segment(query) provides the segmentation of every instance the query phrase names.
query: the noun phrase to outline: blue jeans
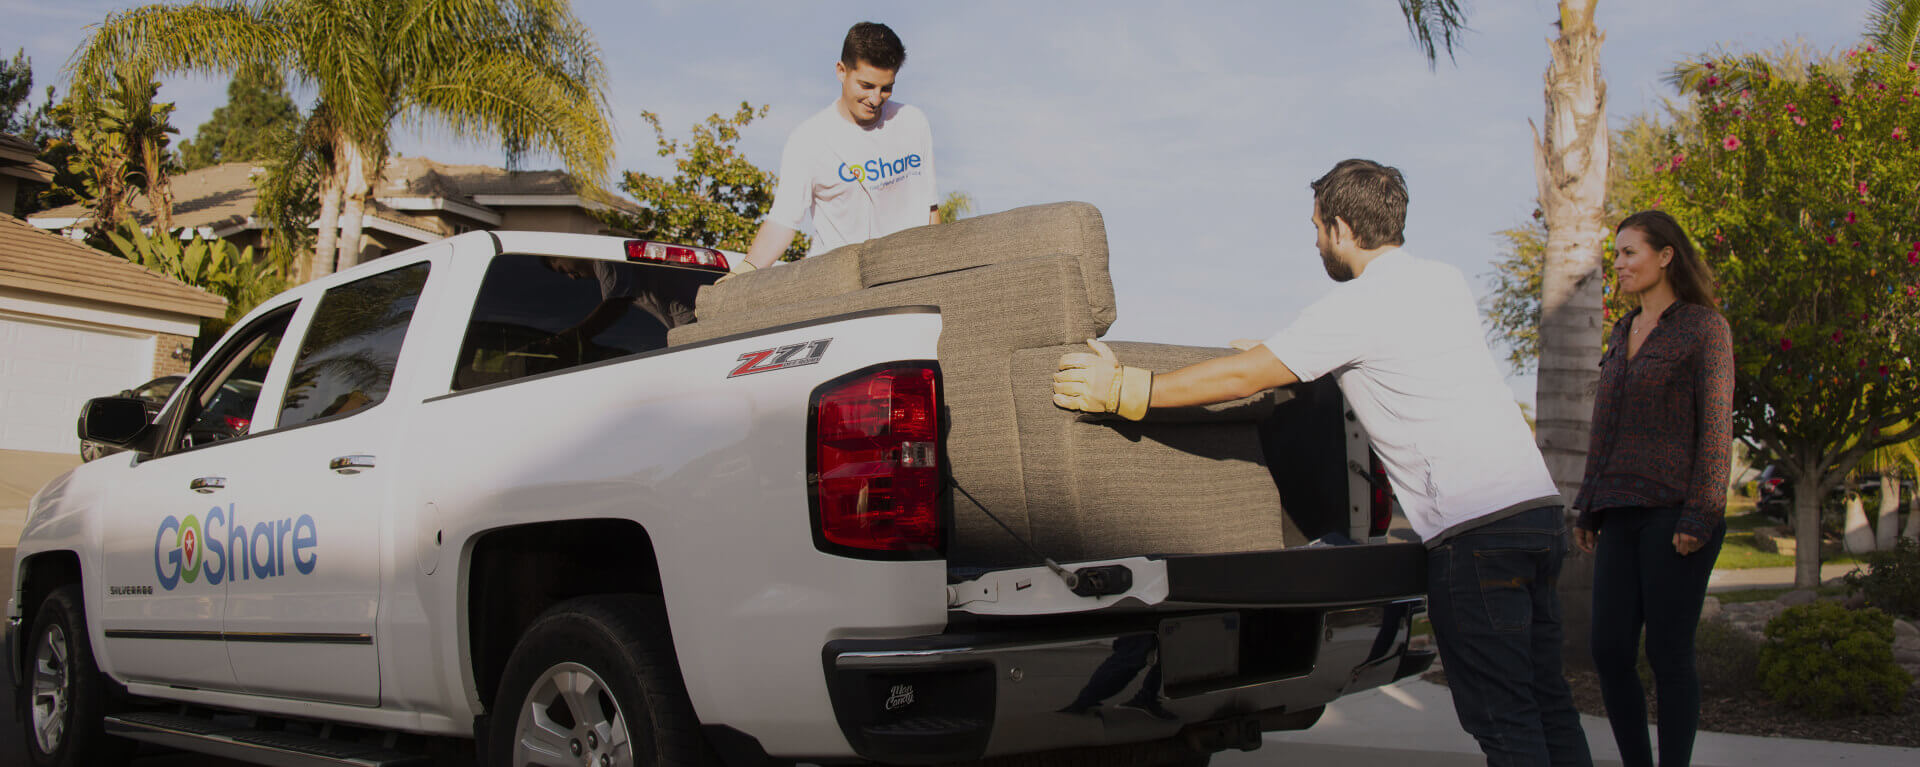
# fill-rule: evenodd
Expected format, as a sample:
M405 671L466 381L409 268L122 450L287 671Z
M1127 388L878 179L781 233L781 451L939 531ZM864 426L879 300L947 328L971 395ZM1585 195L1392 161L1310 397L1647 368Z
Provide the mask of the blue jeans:
M1591 755L1562 670L1563 635L1556 586L1567 547L1561 507L1549 506L1528 511L1457 534L1429 551L1429 613L1449 687L1462 728L1475 737L1492 767L1515 765L1591 765Z
M1682 508L1662 508L1616 508L1603 511L1595 562L1592 649L1609 720L1625 767L1652 767L1655 755L1646 724L1645 694L1636 665L1644 625L1646 655L1654 673L1658 716L1658 763L1664 767L1688 766L1698 722L1701 695L1695 661L1694 639L1713 566L1724 541L1725 523L1720 523L1700 550L1682 557L1672 545Z

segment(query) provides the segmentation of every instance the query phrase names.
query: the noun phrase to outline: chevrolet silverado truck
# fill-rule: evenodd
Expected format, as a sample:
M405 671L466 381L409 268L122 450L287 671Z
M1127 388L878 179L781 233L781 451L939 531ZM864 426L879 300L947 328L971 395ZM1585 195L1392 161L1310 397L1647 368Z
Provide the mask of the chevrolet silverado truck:
M1231 406L1158 414L1140 423L1105 421L1047 405L1046 372L1072 335L1103 330L1112 302L1097 211L1051 205L918 230L727 281L724 252L603 236L479 231L387 256L294 288L251 311L203 358L156 416L131 397L92 399L78 421L81 438L123 449L54 479L32 499L6 608L6 657L34 765L105 765L126 757L136 741L273 765L947 763L1018 756L1140 764L1204 763L1215 750L1258 747L1262 732L1310 727L1330 700L1424 670L1432 654L1408 646L1414 619L1424 611L1424 551L1383 537L1390 502L1360 431L1330 385L1306 385ZM245 429L211 441L190 429L224 386L259 390ZM1168 365L1228 351L1115 343L1123 359Z

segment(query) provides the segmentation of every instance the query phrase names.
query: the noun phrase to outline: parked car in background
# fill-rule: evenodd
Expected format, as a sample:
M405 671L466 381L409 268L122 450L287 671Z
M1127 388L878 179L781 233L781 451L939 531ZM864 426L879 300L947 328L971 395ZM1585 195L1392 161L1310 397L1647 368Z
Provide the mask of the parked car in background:
M1757 482L1756 510L1791 527L1796 484L1777 463L1764 468ZM1842 483L1829 490L1821 505L1821 515L1830 524L1844 512L1848 492L1857 492L1864 498L1869 510L1875 508L1879 498L1884 474L1875 472L1860 474L1854 479ZM1901 482L1900 498L1903 506L1916 490L1914 479L1894 475L1892 481Z
M194 444L202 444L245 434L249 427L254 406L257 401L260 388L259 382L234 379L227 382L217 390L189 431L189 440ZM177 374L154 379L132 389L123 390L116 396L140 399L149 419L156 417L184 378ZM122 449L87 440L82 437L80 451L83 461L91 461Z

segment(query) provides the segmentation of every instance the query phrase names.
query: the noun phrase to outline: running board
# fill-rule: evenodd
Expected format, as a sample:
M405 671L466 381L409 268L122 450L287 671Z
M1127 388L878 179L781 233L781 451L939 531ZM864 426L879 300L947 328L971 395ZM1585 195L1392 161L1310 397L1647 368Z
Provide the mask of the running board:
M430 763L426 756L396 751L380 746L278 729L264 729L220 721L211 716L198 716L176 713L142 712L107 717L104 721L105 731L109 734L172 748L275 767L419 767Z

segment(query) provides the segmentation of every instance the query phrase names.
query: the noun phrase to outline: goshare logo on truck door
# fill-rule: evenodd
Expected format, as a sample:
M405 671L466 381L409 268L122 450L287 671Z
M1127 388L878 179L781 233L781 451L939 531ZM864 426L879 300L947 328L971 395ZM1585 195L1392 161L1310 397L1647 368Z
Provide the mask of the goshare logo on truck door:
M916 153L889 161L883 158L876 158L862 163L852 164L842 163L837 169L840 180L850 182L889 183L903 177L913 175L910 171L918 169L924 160Z
M297 575L311 574L317 565L317 525L311 515L246 524L230 503L226 508L212 507L203 520L191 514L182 519L169 515L160 522L155 538L154 565L160 588L171 591L182 583L195 584L203 574L210 586L233 580L287 576L289 563Z

